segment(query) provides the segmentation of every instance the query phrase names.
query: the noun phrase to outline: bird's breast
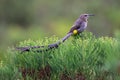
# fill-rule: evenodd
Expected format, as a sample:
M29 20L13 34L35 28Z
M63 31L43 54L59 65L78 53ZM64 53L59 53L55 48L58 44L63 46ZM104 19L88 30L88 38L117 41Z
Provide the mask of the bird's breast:
M84 29L87 27L87 22L84 22L81 24Z

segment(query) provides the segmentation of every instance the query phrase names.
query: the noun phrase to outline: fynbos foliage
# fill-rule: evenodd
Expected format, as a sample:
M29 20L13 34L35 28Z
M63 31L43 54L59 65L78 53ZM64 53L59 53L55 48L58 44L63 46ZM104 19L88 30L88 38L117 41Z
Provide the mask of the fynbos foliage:
M112 79L112 80L116 79L117 80L119 79L120 69L119 60L120 62L119 51L119 41L116 40L118 39L114 39L109 37L104 37L96 38L92 33L88 32L84 32L81 34L77 35L72 38L69 39L58 47L59 48L52 49L48 51L44 51L39 53L34 51L26 52L24 54L20 54L20 52L18 51L9 51L9 55L11 56L5 56L9 60L5 63L9 64L7 65L10 70L12 69L15 72L10 72L14 74L10 76L8 76L8 79L13 76L18 73L22 75L18 75L14 78L18 77L18 79L22 77L22 78L27 79L34 79L32 80L40 79L45 80L43 79L52 80L77 80L107 80ZM25 41L20 43L20 46L26 46L43 45L47 45L55 42L59 39L55 37L50 37L52 38L47 38L43 40L34 41L30 40ZM0 77L1 75L5 76L6 75L4 74L9 75L7 71L5 72L0 73ZM3 68L5 67L0 67L0 71L3 71ZM10 65L13 68L9 68ZM18 70L15 71L14 68ZM40 48L36 49L39 50L39 49ZM45 48L41 49L44 50L44 49ZM10 59L8 58L8 57L10 57Z

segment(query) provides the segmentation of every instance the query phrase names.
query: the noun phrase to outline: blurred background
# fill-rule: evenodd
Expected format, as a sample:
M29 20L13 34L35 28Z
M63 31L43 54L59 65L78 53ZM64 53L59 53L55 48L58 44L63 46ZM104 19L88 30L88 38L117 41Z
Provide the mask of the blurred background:
M80 14L84 13L88 13L95 14L95 16L90 18L87 30L91 32L97 36L109 36L114 37L114 33L120 29L120 0L0 0L0 60L2 59L4 55L7 51L8 47L10 47L19 44L20 41L31 39L36 40L41 39L45 37L49 37L53 35L55 35L59 37L60 38L64 37L71 27L76 19L78 18Z

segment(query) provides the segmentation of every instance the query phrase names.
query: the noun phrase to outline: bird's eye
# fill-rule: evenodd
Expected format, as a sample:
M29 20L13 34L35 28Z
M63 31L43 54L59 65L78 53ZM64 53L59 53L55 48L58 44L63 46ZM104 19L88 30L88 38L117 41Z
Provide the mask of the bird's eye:
M86 17L87 17L87 15L83 15Z

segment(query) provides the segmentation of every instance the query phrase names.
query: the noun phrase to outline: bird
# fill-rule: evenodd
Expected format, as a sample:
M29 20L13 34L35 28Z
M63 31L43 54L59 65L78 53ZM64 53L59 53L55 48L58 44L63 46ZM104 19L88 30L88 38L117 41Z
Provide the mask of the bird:
M63 39L62 37L62 42L63 42L67 39L73 34L75 34L75 35L84 31L87 27L88 19L90 16L94 16L94 14L81 14L77 20L76 20L71 28L67 34Z
M88 18L91 16L95 16L92 14L81 14L79 18L75 21L72 27L69 31L68 34L71 33L75 33L73 32L77 33L75 32L79 31L79 33L83 32L86 28L88 23ZM78 31L75 31L73 30L77 30Z
M91 16L95 16L92 14L81 14L79 18L75 21L73 25L67 34L67 35L57 42L52 44L49 44L47 47L49 48L44 50L47 51L53 48L58 48L59 45L65 41L73 34L77 34L82 32L87 28L88 18ZM29 46L25 47L17 47L16 49L21 51L21 53L28 51L28 53L31 49L38 48L43 48L46 46L34 46L30 47L32 46ZM43 52L40 50L36 51L39 52Z

